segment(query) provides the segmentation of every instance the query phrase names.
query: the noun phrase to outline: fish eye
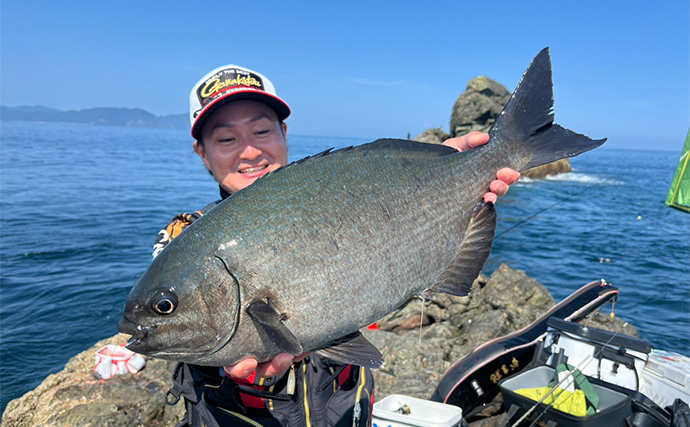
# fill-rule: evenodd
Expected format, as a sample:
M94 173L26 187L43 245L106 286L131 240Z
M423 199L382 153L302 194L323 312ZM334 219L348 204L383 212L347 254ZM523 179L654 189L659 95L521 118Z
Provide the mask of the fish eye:
M151 308L157 313L161 315L167 315L172 313L176 309L178 302L177 297L174 293L167 291L159 291L153 298L151 301Z

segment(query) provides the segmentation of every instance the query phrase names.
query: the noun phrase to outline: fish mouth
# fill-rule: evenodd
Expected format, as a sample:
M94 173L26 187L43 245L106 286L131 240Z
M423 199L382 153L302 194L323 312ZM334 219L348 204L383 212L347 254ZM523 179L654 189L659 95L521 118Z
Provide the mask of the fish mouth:
M197 360L203 358L208 355L208 352L191 352L187 349L183 350L178 350L174 348L169 348L164 350L151 348L152 344L146 339L151 337L157 329L157 325L145 326L139 325L127 319L123 316L118 324L118 330L119 332L131 335L131 337L126 344L126 348L136 353L142 354L163 359L182 361L189 363L193 363ZM213 350L212 353L218 350Z
M119 332L132 335L132 337L127 344L134 342L141 343L148 335L153 333L156 329L158 327L154 325L150 326L146 326L138 325L130 321L124 317L122 317L119 323L117 328Z

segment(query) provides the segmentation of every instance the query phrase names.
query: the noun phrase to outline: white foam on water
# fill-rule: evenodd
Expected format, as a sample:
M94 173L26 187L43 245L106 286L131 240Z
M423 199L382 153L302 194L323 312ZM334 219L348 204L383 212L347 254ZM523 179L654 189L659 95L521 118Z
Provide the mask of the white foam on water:
M624 182L615 179L602 177L583 173L570 172L556 175L548 175L544 178L540 179L533 179L526 177L521 177L517 184L527 184L540 181L549 181L572 182L596 185L624 185Z

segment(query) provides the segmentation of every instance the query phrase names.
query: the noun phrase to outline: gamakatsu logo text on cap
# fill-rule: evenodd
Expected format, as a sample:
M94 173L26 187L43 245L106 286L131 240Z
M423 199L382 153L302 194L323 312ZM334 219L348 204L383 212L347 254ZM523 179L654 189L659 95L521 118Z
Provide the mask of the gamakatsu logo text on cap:
M244 88L259 90L264 90L263 80L255 74L232 68L234 69L226 69L219 72L212 76L198 89L197 94L202 107L209 102L216 98L220 95L230 90L235 91Z

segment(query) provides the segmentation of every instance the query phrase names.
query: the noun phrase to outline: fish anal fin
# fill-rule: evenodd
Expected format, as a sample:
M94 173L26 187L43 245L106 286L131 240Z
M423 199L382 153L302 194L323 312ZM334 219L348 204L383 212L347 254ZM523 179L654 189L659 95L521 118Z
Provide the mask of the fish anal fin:
M278 312L268 303L261 301L255 301L248 306L247 312L253 320L255 324L281 351L295 355L302 354L304 351L299 341L283 322Z
M490 254L496 228L496 211L492 202L480 206L475 212L466 231L458 254L430 288L426 290L422 296L427 297L436 292L440 292L458 296L467 295L471 290L473 282L479 275Z
M348 364L375 369L383 367L384 363L384 359L379 350L372 344L359 332L355 332L330 343L328 347L322 348L314 351L318 354L333 361L344 364Z

